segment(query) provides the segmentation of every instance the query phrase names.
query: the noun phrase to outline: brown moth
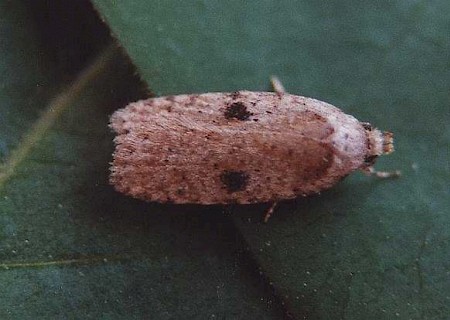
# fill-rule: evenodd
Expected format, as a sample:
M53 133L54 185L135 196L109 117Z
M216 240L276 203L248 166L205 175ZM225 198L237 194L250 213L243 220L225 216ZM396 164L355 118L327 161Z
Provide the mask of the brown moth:
M383 177L395 176L400 173L377 172L372 168L377 156L393 152L393 135L389 132L383 132L346 114L330 104L310 98L285 93L281 83L274 77L275 93L241 91L230 93L214 93L181 95L147 99L132 103L111 115L111 126L117 134L114 140L116 145L110 179L116 190L141 200L162 202L208 204L244 204L264 202L273 203L266 216L267 221L277 201L314 194L331 187L350 173L358 169Z

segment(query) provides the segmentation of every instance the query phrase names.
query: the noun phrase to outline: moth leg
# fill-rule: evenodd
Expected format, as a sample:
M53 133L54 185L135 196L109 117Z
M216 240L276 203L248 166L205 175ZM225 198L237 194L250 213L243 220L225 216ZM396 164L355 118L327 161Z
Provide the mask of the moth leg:
M379 178L393 178L401 176L401 171L399 170L394 171L390 172L384 171L378 171L373 168L373 166L370 166L363 169L362 169L365 174L371 176L375 176Z
M274 201L276 202L273 202L267 210L264 217L264 223L267 223L270 218L274 212L274 210L278 204L278 202Z
M286 93L286 91L284 87L278 77L272 75L270 79L274 92L278 94L282 94Z

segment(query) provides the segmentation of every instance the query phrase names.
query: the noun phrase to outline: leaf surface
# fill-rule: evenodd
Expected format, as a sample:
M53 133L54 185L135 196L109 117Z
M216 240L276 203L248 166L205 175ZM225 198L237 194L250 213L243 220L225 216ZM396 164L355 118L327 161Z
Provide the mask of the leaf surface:
M268 225L260 224L263 206L234 208L234 221L248 243L252 253L289 307L298 318L387 319L446 319L449 313L450 223L449 207L450 93L449 49L450 5L448 1L419 2L415 1L263 1L213 1L117 2L94 0L96 7L133 61L142 77L157 95L246 89L268 91L268 77L277 74L290 92L314 97L335 104L358 118L395 133L397 152L378 161L378 169L400 169L404 173L399 180L380 181L355 174L333 189L315 197L282 204Z

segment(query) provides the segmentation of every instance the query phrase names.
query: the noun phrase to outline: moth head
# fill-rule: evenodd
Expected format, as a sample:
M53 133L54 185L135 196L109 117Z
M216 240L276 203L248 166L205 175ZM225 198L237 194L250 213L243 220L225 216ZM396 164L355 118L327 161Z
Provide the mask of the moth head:
M393 140L393 133L386 131L381 131L374 127L368 123L362 123L366 133L367 139L367 151L365 157L365 166L369 167L373 165L377 157L384 154L389 154L394 151Z

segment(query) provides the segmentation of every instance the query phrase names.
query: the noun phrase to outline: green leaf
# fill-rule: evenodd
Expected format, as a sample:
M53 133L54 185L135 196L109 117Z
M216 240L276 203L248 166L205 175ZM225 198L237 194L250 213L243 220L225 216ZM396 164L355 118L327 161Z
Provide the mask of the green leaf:
M290 92L318 98L335 104L358 118L395 133L397 152L379 161L378 168L391 170L402 169L403 176L396 180L380 181L356 174L323 195L282 204L268 225L261 224L262 206L234 208L234 220L258 262L288 307L298 318L389 319L446 319L450 313L450 241L450 179L450 108L450 75L449 52L450 2L443 0L428 2L406 1L250 1L169 1L159 2L94 0L96 7L135 64L141 76L157 95L245 89L268 90L269 75L277 74Z
M107 30L99 28L100 24L95 14L91 12L85 13L86 5L62 3L51 6L44 1L34 1L28 5L6 2L0 5L0 33L2 41L0 48L1 61L0 66L1 113L0 122L0 164L16 148L23 135L29 128L44 109L49 99L65 86L68 82L107 41ZM90 29L89 33L77 27L81 18L85 27ZM74 40L83 40L82 48Z
M0 34L2 41L0 48L1 61L0 66L1 80L0 85L1 93L0 98L1 106L0 129L0 161L3 162L17 144L23 134L38 115L49 95L48 88L56 85L52 81L54 70L46 70L46 57L39 55L40 48L39 43L35 40L36 34L35 30L29 26L18 22L27 21L29 17L27 11L22 7L4 3L0 7L1 22L0 27Z
M0 319L50 319L59 318L126 319L235 318L279 318L282 311L269 290L254 272L254 262L245 255L241 239L236 235L234 226L222 213L208 208L184 207L181 214L176 206L149 205L118 195L108 183L108 168L113 148L112 134L108 128L108 119L112 111L132 100L142 97L141 83L133 76L134 71L129 62L113 44L105 48L101 44L108 43L107 31L94 22L93 31L77 33L80 23L54 24L53 32L75 28L65 36L79 35L88 51L70 57L68 48L58 40L54 47L42 30L34 28L36 3L31 7L19 2L8 2L0 7L0 29L6 42L11 44L8 50L2 47L0 100L0 118L8 128L0 128L0 141L6 146L0 173ZM81 21L89 21L94 16L89 4L70 4L66 6L45 8L46 3L40 2L44 7L40 14L67 18L73 14ZM91 47L89 36L100 36ZM80 70L88 58L95 56L94 60ZM42 89L32 90L38 84Z

